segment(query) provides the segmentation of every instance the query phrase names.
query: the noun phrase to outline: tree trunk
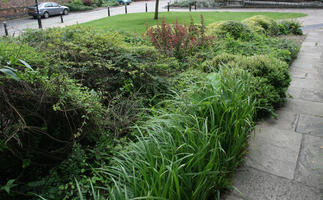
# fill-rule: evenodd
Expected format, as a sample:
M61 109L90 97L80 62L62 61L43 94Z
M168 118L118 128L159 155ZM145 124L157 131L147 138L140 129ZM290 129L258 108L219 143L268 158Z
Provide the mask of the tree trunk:
M159 0L156 0L155 11L154 19L157 20L158 18L158 10L159 4Z

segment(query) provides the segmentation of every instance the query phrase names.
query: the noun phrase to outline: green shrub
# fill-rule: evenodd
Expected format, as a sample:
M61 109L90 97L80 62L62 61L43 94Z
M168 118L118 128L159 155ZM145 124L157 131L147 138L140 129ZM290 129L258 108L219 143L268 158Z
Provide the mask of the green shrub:
M277 57L285 61L290 64L292 63L292 61L296 59L300 49L300 45L299 45L288 39L274 39L274 43L272 43L272 46L280 50L280 54L278 51Z
M223 22L210 24L207 29L207 33L210 35L215 36L217 36L217 38L224 38L228 35L234 38L235 39L247 40L251 40L254 36L253 37L253 33L250 28L246 25L240 22L229 20L231 21L225 21Z
M19 59L23 60L34 67L35 68L45 66L49 63L48 62L44 57L44 54L37 51L33 48L25 44L20 42L14 41L11 39L3 39L1 40L0 41L0 66L2 65L6 65L8 64L12 66L17 66L19 62Z
M95 4L98 8L99 7L103 6L106 1L104 0L94 0L94 6Z
M301 28L301 24L298 22L294 20L283 20L285 21L281 21L278 25L279 25L279 33L283 35L293 34L296 35L302 35L303 33Z
M84 144L90 144L97 140L98 136L102 136L106 123L105 123L107 108L101 104L102 100L100 92L90 90L68 76L64 71L54 72L48 65L45 54L41 53L25 44L11 40L2 40L0 43L0 69L5 65L14 72L17 80L13 79L5 74L0 73L0 103L1 107L0 112L1 123L0 136L0 166L1 186L9 180L13 179L18 182L33 182L46 174L51 168L56 166L66 158L71 151L72 146L81 142ZM22 192L34 192L38 191L24 184L18 184L15 188L19 193L14 193L13 199L25 198L25 196L21 197ZM36 65L33 71L26 62L22 62L28 67L22 67L20 58ZM0 199L6 199L6 196L0 190ZM46 188L39 186L38 189L47 192ZM62 175L61 179L53 180L58 182L65 179Z
M174 2L170 4L170 6L175 7L186 7L193 6L195 2L195 0L182 0L178 1L174 1Z
M205 71L212 71L217 69L222 65L226 65L233 68L237 67L246 70L256 77L259 78L257 87L259 86L258 90L258 94L257 99L261 102L259 113L258 115L266 111L273 112L273 110L281 106L285 101L286 96L286 92L290 83L291 79L290 78L288 65L287 63L271 57L261 55L248 57L244 56L228 54L222 54L217 56L211 61L204 63L203 67Z
M102 6L102 7L106 7L111 6L109 7L117 6L121 5L115 0L108 0L110 1L105 1L103 5Z
M241 22L244 23L249 26L252 30L256 32L261 33L268 35L276 35L279 33L279 29L278 25L276 21L268 17L260 15L258 15L246 19Z
M102 32L86 27L76 26L62 29L60 28L49 29L45 31L31 31L21 36L21 40L26 40L32 46L39 50L45 52L52 65L51 71L66 71L70 77L77 80L83 85L98 92L102 93L103 99L103 104L109 108L109 121L108 129L116 135L121 136L126 134L129 128L138 118L138 113L141 108L152 103L151 99L161 93L167 93L168 89L168 83L166 78L173 75L177 70L181 70L178 62L168 58L163 58L154 47L143 44L138 44L141 42L130 42L128 37L124 37L115 32Z
M222 52L238 55L252 56L255 55L268 55L279 59L288 63L290 63L296 58L300 48L300 45L296 44L289 40L269 37L266 37L262 35L255 35L255 39L248 41L236 40L230 37L227 37L223 40L217 42L213 49L215 55L221 54ZM207 53L212 55L210 51Z
M140 134L137 142L130 144L113 159L112 167L104 169L104 173L109 175L114 182L110 195L110 199L131 199L135 198L158 199L220 199L220 192L229 187L232 174L234 170L240 163L244 155L249 132L253 129L253 119L255 108L255 103L252 96L253 92L250 88L253 77L245 71L234 69L223 69L217 73L208 75L204 80L193 85L180 94L176 94L174 100L165 102L165 108L157 111L158 114L138 129Z
M1 176L3 181L13 178L18 181L31 182L47 173L49 169L57 165L65 159L69 154L71 150L71 146L81 141L87 143L95 140L102 131L99 131L104 127L105 113L107 109L101 104L101 98L95 91L91 91L70 79L64 74L53 74L48 76L43 72L34 69L34 71L18 72L17 76L21 79L18 81L1 77L0 94L1 111L0 109L1 120L7 123L0 131L0 141L6 141L7 147L0 156L1 160L5 158L10 159L9 165L1 163ZM21 183L19 187L20 192L23 186Z
M84 5L88 6L92 6L94 2L94 0L81 0Z
M94 8L90 6L82 5L84 4L74 3L66 3L63 5L69 7L70 11L82 11L93 10Z

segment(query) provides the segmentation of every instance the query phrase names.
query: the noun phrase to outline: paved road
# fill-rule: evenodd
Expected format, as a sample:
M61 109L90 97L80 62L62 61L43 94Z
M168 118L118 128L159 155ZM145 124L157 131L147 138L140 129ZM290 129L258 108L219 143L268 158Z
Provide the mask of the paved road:
M212 12L216 11L223 12L227 11L236 12L294 12L305 13L309 16L297 19L305 26L309 27L305 30L315 29L323 26L323 9L199 9L192 12L201 12L199 11ZM79 23L82 23L106 17L108 13L106 8L102 8L97 10L85 12L72 13L67 16L64 16L64 21L63 25L60 21L60 17L52 17L48 19L43 19L42 22L44 28L53 27L62 27ZM38 28L37 20L35 20L30 17L21 19L7 21L9 32L12 36L13 34L17 35L27 28ZM135 2L128 6L128 13L134 13L145 12L145 3L147 3L149 12L153 12L155 5L155 1L143 1L139 2ZM124 14L125 10L123 6L111 8L111 15ZM160 12L165 12L167 3L170 0L160 0ZM4 35L4 30L2 24L0 24L0 35ZM171 11L187 11L187 9L171 9Z
M42 19L42 24L44 28L55 27L62 27L80 23L82 23L102 18L107 17L108 13L107 8L102 8L92 11L71 13L64 17L64 23L61 23L59 16L53 17L46 19ZM36 20L31 17L27 17L22 19L10 20L7 21L9 32L11 35L13 34L17 35L27 28L38 28L38 24ZM145 12L145 3L147 3L148 11L153 12L155 8L155 1L141 1L139 2L134 2L130 5L127 6L128 13L136 13ZM119 6L110 8L110 13L112 16L126 13L124 6ZM166 0L160 0L160 12L167 11L165 7L168 1ZM1 22L0 31L0 35L4 35L4 28Z

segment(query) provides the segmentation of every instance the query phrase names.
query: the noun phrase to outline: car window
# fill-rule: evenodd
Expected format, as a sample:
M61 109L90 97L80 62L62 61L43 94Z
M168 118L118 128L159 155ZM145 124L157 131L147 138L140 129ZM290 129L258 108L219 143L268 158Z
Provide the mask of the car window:
M52 3L53 8L54 7L58 7L59 5L56 3Z
M46 2L45 7L52 7L52 3L47 3Z
M38 6L41 7L45 4L43 3L38 3ZM37 4L35 4L34 7L37 7Z

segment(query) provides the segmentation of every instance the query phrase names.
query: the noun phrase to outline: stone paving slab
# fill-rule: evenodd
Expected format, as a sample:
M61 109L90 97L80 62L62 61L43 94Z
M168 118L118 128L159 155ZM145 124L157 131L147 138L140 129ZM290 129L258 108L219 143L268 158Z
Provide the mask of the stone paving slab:
M314 63L320 62L320 58L318 57L313 57L313 58L309 56L306 57L300 57L293 62L293 65L295 65L297 66L298 63L315 64Z
M323 189L323 131L321 135L321 137L306 135L304 135L303 143L302 145L303 147L300 152L299 160L297 168L295 175L295 180L303 183L309 186L316 187L322 189ZM323 127L322 125L321 128Z
M321 57L321 52L316 52L318 51L311 53L304 51L303 50L304 54L303 52L300 56L299 55L297 59L309 59L307 58L320 59Z
M323 103L314 102L296 99L288 99L285 107L280 110L285 111L291 111L291 110L296 113L312 115L317 116L323 116Z
M299 71L298 70L294 72L291 72L291 76L292 78L305 79L307 78L308 74L307 72Z
M319 80L314 80L306 79L307 73L304 78L302 77L298 78L298 77L293 76L293 79L290 84L290 87L295 87L304 88L312 90L319 90L323 88L323 81Z
M246 159L246 165L278 176L287 178L292 179L294 178L294 171L295 169L302 138L302 135L294 132L285 130L275 129L270 126L266 126L260 130L259 130L261 126L257 126L256 134L254 138L251 138L249 150L248 155Z
M302 90L301 88L293 87L289 87L287 91L287 97L293 99L300 99Z
M315 136L323 137L323 117L319 117L308 115L301 114L299 118L298 123L296 128L296 132L301 133L307 134ZM322 155L322 161L323 159L323 153ZM322 143L323 146L323 141L321 141Z
M297 70L295 69L299 70L310 71L314 70L315 72L319 72L319 71L316 65L314 64L310 64L312 63L305 62L301 60L298 60L294 62L292 67L291 68L292 72L293 71Z
M243 168L239 170L236 176L234 183L235 186L242 194L236 191L232 192L234 193L233 197L239 196L240 199L253 200L320 200L320 194L315 188L309 187L299 183L283 178L272 175L255 169L249 168Z
M302 89L299 96L300 99L314 102L318 102L323 103L323 90L315 90L306 89ZM321 88L323 89L323 87Z
M308 79L317 80L322 80L323 78L323 69L319 69L321 70L317 70L319 71L315 73L311 72L307 73L307 77Z
M291 75L293 79L293 77L300 78L304 78L312 80L323 80L323 70L321 67L320 69L318 65L313 65L310 67L311 69L310 71L308 67L304 67L306 68L300 66L296 67L295 66L291 68Z
M285 112L279 111L275 114L277 114L277 118L268 118L266 119L262 122L258 124L257 125L257 130L258 128L261 132L262 129L266 129L266 127L270 127L269 126L274 129L286 130L288 131L295 130L296 128L299 117L299 114L291 112Z

